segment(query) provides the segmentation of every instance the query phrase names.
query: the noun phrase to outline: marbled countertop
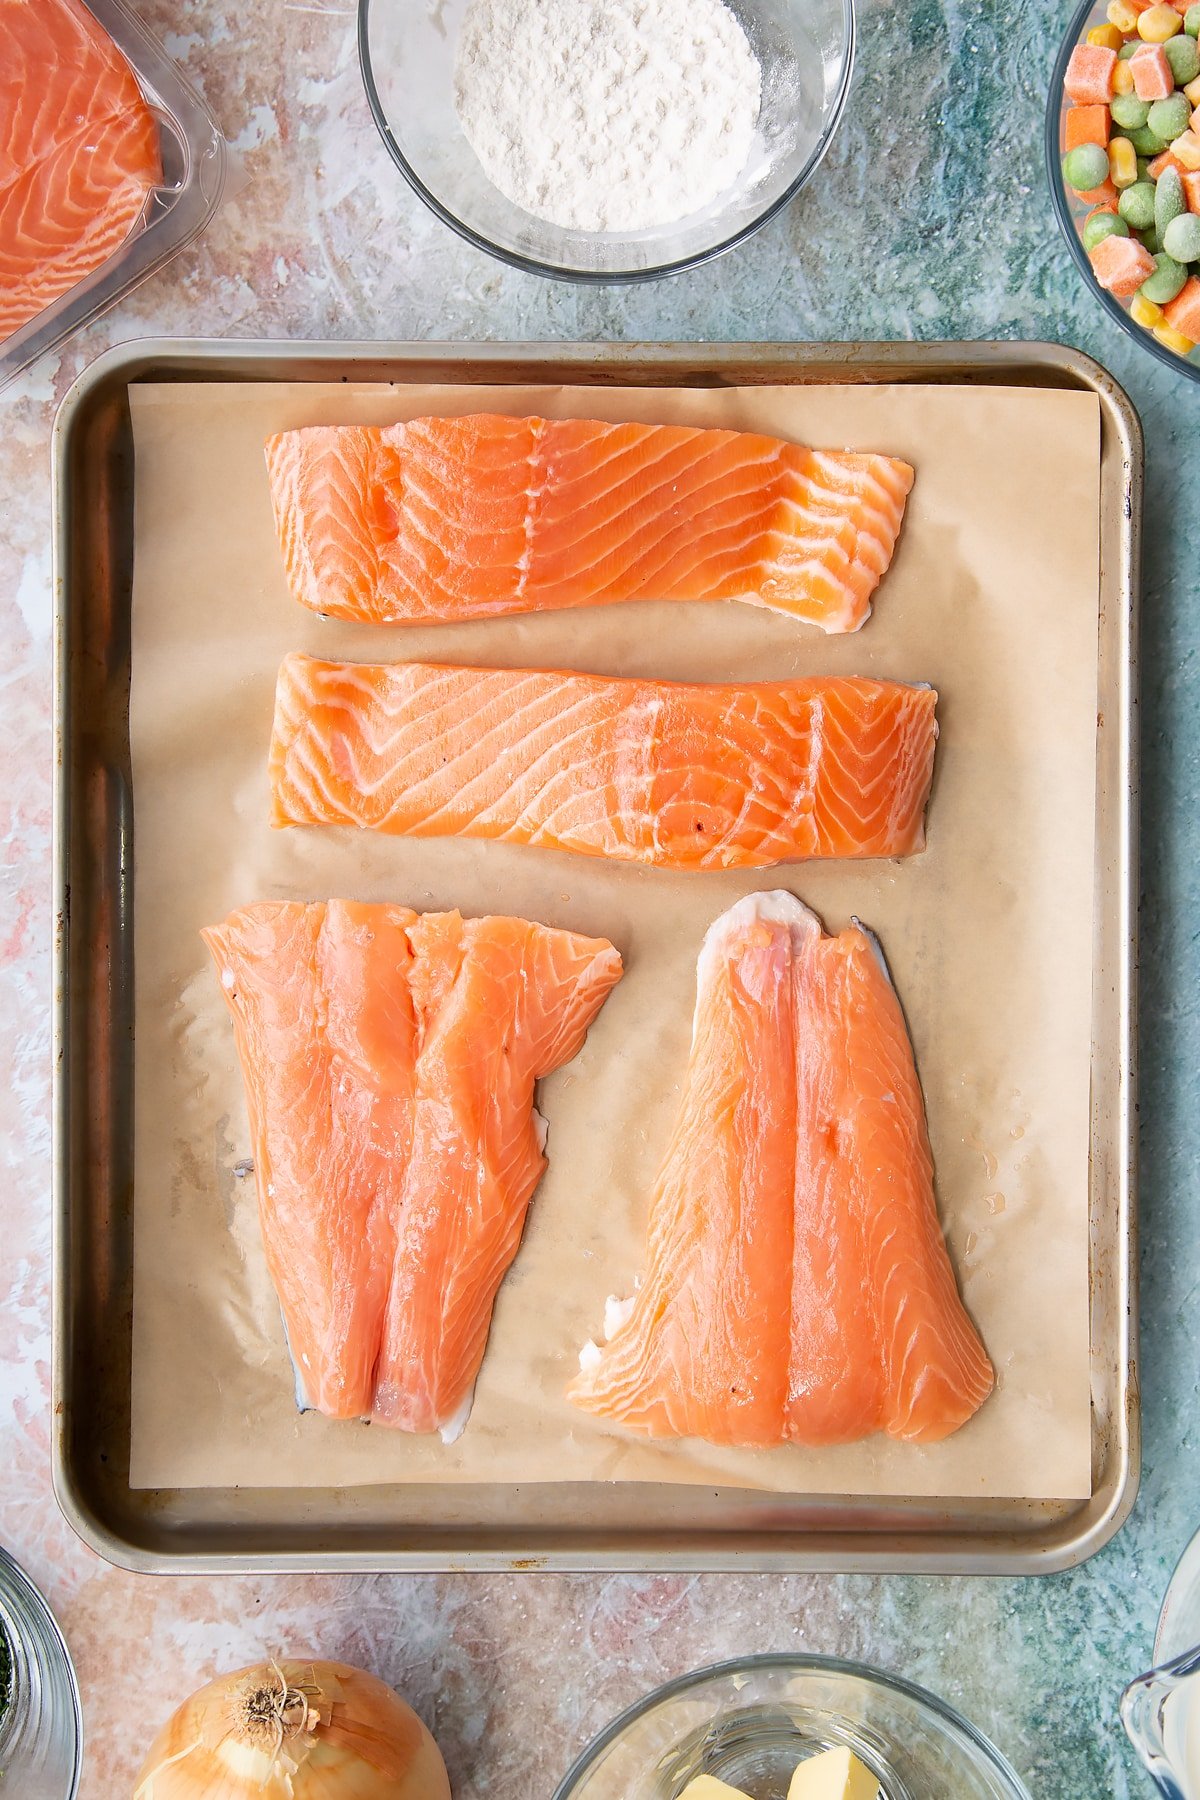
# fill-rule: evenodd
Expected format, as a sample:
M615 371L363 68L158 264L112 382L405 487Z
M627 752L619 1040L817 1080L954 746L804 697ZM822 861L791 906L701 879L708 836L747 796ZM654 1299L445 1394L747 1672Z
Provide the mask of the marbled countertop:
M1200 482L1200 405L1195 391L1128 341L1080 287L1049 212L1041 156L1042 99L1064 9L1048 0L861 0L861 51L846 123L814 188L747 246L689 277L604 292L552 284L511 272L466 246L422 210L385 159L361 94L349 0L136 0L137 7L202 89L237 149L245 179L202 244L0 399L0 1068L0 1219L5 1297L0 1304L0 1538L29 1568L56 1606L79 1665L88 1740L84 1800L118 1800L159 1720L198 1679L281 1646L361 1661L398 1683L437 1731L460 1800L545 1800L578 1747L613 1714L657 1681L710 1658L755 1650L800 1648L864 1658L928 1684L962 1708L1007 1751L1039 1800L1150 1793L1115 1720L1120 1686L1147 1661L1159 1599L1173 1561L1200 1520L1196 1415L1200 1336L1195 1329L1200 1160L1197 867L1200 766L1200 548L1193 481ZM1148 447L1143 657L1144 801L1142 1177L1144 1477L1135 1515L1110 1547L1077 1572L1040 1580L707 1576L150 1579L117 1572L83 1549L54 1511L48 1474L51 623L48 452L53 409L76 371L108 344L145 333L462 339L1051 338L1077 345L1110 366L1142 411Z

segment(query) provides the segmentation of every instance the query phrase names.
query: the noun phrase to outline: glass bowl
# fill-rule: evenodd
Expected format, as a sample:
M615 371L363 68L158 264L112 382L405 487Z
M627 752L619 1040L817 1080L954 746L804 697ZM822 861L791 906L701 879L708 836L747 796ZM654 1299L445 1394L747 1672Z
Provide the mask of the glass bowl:
M755 1800L784 1800L794 1768L806 1754L845 1744L878 1776L885 1800L1029 1800L1027 1791L1006 1761L973 1726L935 1696L908 1682L861 1665L830 1658L764 1655L715 1665L667 1683L616 1719L579 1758L556 1792L554 1800L674 1800L693 1777L705 1772L747 1792Z
M75 1674L62 1633L42 1595L12 1558L0 1549L0 1625L9 1655L10 1679L8 1700L0 1717L0 1792L17 1800L74 1800L78 1790L82 1758L82 1718Z
M453 98L454 54L466 0L359 0L358 45L368 102L385 145L402 174L437 216L475 245L526 271L578 282L627 282L650 279L694 267L738 245L785 206L809 181L829 146L848 93L854 49L854 0L730 0L762 68L762 99L754 146L737 184L705 209L674 225L626 234L575 230L537 219L507 199L487 178L459 124Z
M1200 1532L1186 1548L1170 1580L1159 1617L1154 1648L1154 1667L1130 1683L1121 1697L1120 1712L1126 1731L1159 1789L1168 1800L1200 1800L1200 1580Z
M1081 239L1082 224L1091 209L1066 188L1061 171L1067 102L1062 82L1071 53L1090 28L1107 22L1106 4L1083 0L1072 15L1051 74L1046 120L1045 144L1048 178L1053 207L1060 227L1086 286L1107 312L1146 351L1189 379L1200 380L1200 363L1191 359L1198 354L1195 350L1187 358L1159 343L1149 330L1137 324L1130 315L1126 304L1104 289L1096 279Z

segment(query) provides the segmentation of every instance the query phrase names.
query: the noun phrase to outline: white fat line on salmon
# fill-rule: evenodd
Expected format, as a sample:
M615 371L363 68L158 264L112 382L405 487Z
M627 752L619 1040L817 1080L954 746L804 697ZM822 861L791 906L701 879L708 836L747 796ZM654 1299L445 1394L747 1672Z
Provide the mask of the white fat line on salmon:
M473 1408L475 1388L473 1383L471 1388L454 1413L440 1424L438 1430L443 1445L451 1445L461 1436L469 1420Z
M603 1331L605 1342L609 1344L628 1323L635 1309L637 1293L641 1286L643 1277L639 1274L634 1284L634 1295L624 1299L611 1294L606 1297L604 1314ZM601 1347L589 1338L580 1350L578 1358L581 1372L598 1366L602 1358Z

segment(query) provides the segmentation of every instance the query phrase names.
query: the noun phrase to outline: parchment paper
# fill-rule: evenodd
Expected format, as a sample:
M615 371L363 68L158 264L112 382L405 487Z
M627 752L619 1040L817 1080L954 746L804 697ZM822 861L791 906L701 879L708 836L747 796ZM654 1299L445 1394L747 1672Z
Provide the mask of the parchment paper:
M636 1480L824 1493L1077 1498L1090 1492L1088 1182L1097 627L1099 416L1094 396L1050 391L908 386L664 390L175 385L132 389L137 468L132 717L136 861L136 1153L132 1485L140 1486ZM583 1341L600 1330L606 1294L627 1293L642 1264L647 1201L677 1102L688 1047L697 950L708 923L738 896L762 886L790 886L836 930L854 912L879 931L910 1022L930 1118L942 1212L965 1296L998 1371L998 1392L947 1444L924 1449L877 1440L829 1451L728 1452L693 1443L646 1445L577 1412L561 1396ZM518 914L612 939L627 965L578 1059L541 1087L551 1162L499 1301L470 1424L456 1446L296 1412L282 1328L260 1248L253 1180L235 1172L250 1148L231 1028L197 931L250 900L335 896ZM941 730L927 853L903 863L796 865L765 873L677 876L490 843L391 840L345 830L269 829L265 765L277 664L291 648L335 656L554 666L685 679L780 678L798 672L875 674L936 684ZM283 427L489 409L755 428L813 444L899 453L918 469L898 552L865 630L840 640L746 605L623 605L479 625L384 631L322 621L289 600L273 533L261 446Z

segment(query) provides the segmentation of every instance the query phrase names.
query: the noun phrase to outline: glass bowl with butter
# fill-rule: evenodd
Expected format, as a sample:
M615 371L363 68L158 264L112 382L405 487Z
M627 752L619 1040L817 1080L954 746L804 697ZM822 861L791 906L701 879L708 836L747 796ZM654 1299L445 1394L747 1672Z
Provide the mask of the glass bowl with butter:
M715 193L702 185L720 140L704 137L705 123L727 115L707 104L705 46L717 94L729 71L723 46L696 26L700 49L691 61L686 36L671 37L663 22L682 32L699 5L707 18L720 0L659 0L653 9L622 0L559 0L554 8L522 8L516 0L358 0L358 51L368 102L386 149L402 175L436 215L471 243L526 271L576 282L635 282L690 269L736 246L780 211L811 179L830 145L849 92L855 40L854 0L722 0L729 19L716 25L717 36L729 28L758 70L757 94L735 163L721 166ZM477 65L474 98L486 111L490 96L509 95L508 114L476 118L464 100L464 43L474 53L490 22L494 36L486 66ZM631 180L643 175L647 204L668 193L667 216L650 220L636 209L623 214L613 174L627 168ZM596 213L581 190L581 151L607 144L611 160L594 165ZM683 170L698 182L693 209L671 189L670 176ZM589 61L601 55L614 63L608 84L589 82ZM514 181L504 192L503 162L488 161L487 144L507 149ZM532 34L527 44L513 41L526 24ZM505 40L511 45L512 69L503 62ZM703 135L689 144L689 123Z
M944 1800L1030 1800L1026 1789L1005 1759L974 1726L934 1695L895 1676L835 1658L764 1655L711 1666L665 1684L612 1722L586 1750L560 1784L554 1800L761 1800Z

